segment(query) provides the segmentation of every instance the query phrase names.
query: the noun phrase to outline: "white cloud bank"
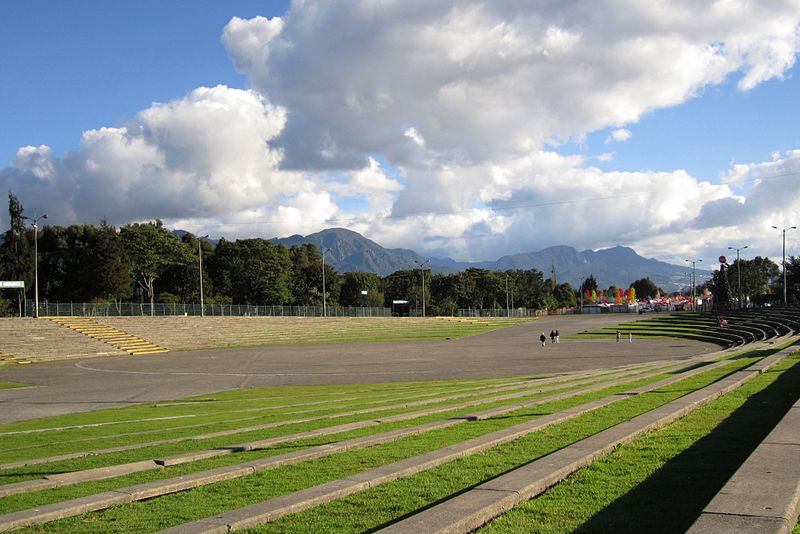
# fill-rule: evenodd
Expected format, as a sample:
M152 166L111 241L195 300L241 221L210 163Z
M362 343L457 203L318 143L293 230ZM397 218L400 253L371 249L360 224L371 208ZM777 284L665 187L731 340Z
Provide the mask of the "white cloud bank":
M798 153L778 154L772 161L732 167L721 185L701 182L683 172L601 172L582 157L558 154L558 145L610 127L609 140L622 143L632 137L627 127L651 111L683 103L708 86L734 77L743 91L784 74L794 63L799 44L800 4L795 0L644 3L633 1L562 2L405 0L401 2L344 1L334 3L295 1L283 18L231 19L221 36L236 69L250 77L251 89L200 88L175 101L149 107L127 126L85 131L80 151L56 159L47 146L22 148L12 166L0 171L0 185L18 195L28 211L60 213L62 223L108 219L116 223L159 217L178 227L229 236L302 234L335 225L348 226L387 246L404 246L465 259L482 259L564 243L586 248L626 243L651 256L673 259L726 245L729 238L755 240L774 224L800 215L797 175L782 180L768 177L797 170ZM734 179L757 179L744 195ZM614 153L596 156L609 162Z

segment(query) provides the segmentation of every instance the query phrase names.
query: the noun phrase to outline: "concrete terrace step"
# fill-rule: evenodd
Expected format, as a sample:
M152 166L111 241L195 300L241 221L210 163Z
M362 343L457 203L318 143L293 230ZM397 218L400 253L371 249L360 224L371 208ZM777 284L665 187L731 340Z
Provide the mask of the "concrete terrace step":
M661 427L701 406L738 387L776 364L796 349L786 349L724 379L702 390L696 391L626 422L601 432L545 457L478 486L443 503L432 507L381 530L386 533L465 533L476 529L515 506L538 495L576 471L610 452L620 444L628 443L641 434Z
M129 473L161 467L167 467L234 453L266 448L277 444L350 431L391 422L408 420L445 411L450 411L534 394L563 387L562 383L550 387L533 389L510 394L485 398L455 405L438 407L371 420L350 423L240 444L225 446L214 449L191 452L164 458L132 463ZM469 420L484 419L500 415L526 407L583 394L611 386L607 382L564 393L552 395L524 402L441 421L441 428ZM53 483L49 485L42 479L0 486L0 497L10 495L65 485L71 482ZM72 483L118 476L115 471L107 471L102 468L87 470L95 475L79 476L82 471L70 473L75 476ZM410 427L399 433L390 433L393 439L437 428L434 423L423 425L418 429ZM675 381L729 362L723 361L712 365L698 368L668 380ZM384 439L379 435L352 441L348 449L371 445L374 439ZM642 379L643 375L637 375L625 378L619 378L615 383L619 384ZM667 369L650 370L649 375L658 374L670 371ZM381 407L382 411L410 405L409 404ZM219 434L234 435L231 431L212 435L195 437L215 437ZM267 428L278 426L275 422L258 427ZM331 453L330 447L326 446L322 448L326 455ZM670 366L674 369L687 366L683 363ZM237 433L252 431L252 428L238 430ZM337 416L351 415L358 412L346 412ZM126 469L126 464L115 467L121 470ZM440 397L437 403L448 398ZM139 446L150 445L146 443Z
M481 413L428 423L417 426L310 448L245 463L116 490L88 497L53 504L0 516L0 531L54 520L103 509L115 504L121 504L168 494L247 475L260 471L368 446L384 443L407 436L460 423L469 420L501 415L510 411L579 393L569 392L555 395L545 399L536 399L527 403L491 409ZM685 374L671 377L654 384L617 395L542 418L528 425L522 435L529 433L541 427L565 420L625 398L629 395L651 390L674 382L701 371L701 369L693 369ZM486 445L476 450L473 444L457 455L469 454L497 444L497 435L486 438ZM406 476L421 469L405 466ZM515 439L514 430L499 442ZM440 456L435 465L443 462L446 456ZM148 469L153 467L143 461L142 468ZM77 473L75 477L82 480L84 475ZM427 468L435 466L426 460ZM38 481L32 481L39 484L45 484ZM451 447L443 450L450 451Z
M691 534L725 534L730 532L759 534L766 533L790 533L797 523L800 512L800 464L797 460L800 449L800 402L797 402L705 508L698 519L687 532Z
M142 355L169 352L167 348L122 331L87 318L79 317L54 317L45 317L55 323L120 349L133 355Z
M385 483L423 471L464 456L485 450L518 438L550 425L575 417L628 397L631 392L626 392L469 440L461 443L359 473L344 479L333 481L226 513L167 529L161 534L219 533L254 527L293 513ZM649 423L640 427L623 423L556 452L536 462L546 474L549 486L566 476L563 468L557 465L559 456L571 458L567 468L573 471L610 451L623 440L670 422L680 416L738 386L761 372L760 367L748 372L734 374L732 380L724 380L695 392L695 401L682 403L680 399L635 418ZM425 521L410 522L426 512L410 518L407 529L402 522L388 529L396 528L398 532L468 532L486 522L471 522L468 528L449 529L453 522L469 516L481 502L473 497L465 504L461 503L450 513L434 512L426 515ZM497 511L497 500L504 504L520 497L514 488L479 494L482 499L491 501L488 510ZM653 390L686 377L682 376L669 378L644 388L636 388L636 393ZM599 451L583 454L585 463L581 465L574 450L583 451L586 442L593 442ZM426 516L446 524L445 528L437 529ZM487 510L478 511L478 517L486 518ZM524 467L511 472L518 473ZM781 359L776 357L773 364Z
M18 359L34 362L63 359L81 358L114 354L119 355L126 353L99 341L71 330L66 329L50 321L39 320L32 318L0 318L0 352L15 355Z

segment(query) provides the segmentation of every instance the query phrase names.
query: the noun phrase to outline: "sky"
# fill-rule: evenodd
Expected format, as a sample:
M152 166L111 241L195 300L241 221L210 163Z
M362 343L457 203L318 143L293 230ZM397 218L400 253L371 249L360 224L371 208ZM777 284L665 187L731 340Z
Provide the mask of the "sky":
M781 260L782 228L800 224L800 0L642 2L634 0L557 1L493 0L399 0L277 1L143 0L132 2L32 0L0 3L0 189L17 195L27 215L48 214L49 224L122 224L160 219L169 227L218 238L279 237L346 226L387 247L409 248L428 256L481 261L565 244L581 250L629 245L642 255L678 264L701 258L709 266L738 246L745 258L759 255ZM786 232L787 255L800 255L800 229ZM8 227L7 213L2 209L0 227Z

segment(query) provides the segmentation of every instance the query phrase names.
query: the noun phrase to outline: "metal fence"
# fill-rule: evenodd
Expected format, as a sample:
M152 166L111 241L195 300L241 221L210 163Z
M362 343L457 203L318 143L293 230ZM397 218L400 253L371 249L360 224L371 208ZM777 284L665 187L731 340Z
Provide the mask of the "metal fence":
M319 306L271 306L224 304L205 304L201 314L201 305L194 303L154 303L151 307L150 303L65 303L39 302L39 316L219 316L297 316L308 317L323 316L323 309ZM391 316L391 309L380 307L348 307L326 306L326 315L330 317L382 317ZM26 303L26 315L35 316L32 300Z
M201 315L201 306L196 303L154 303L151 308L150 303L121 303L107 302L87 303L39 302L39 316L201 316L242 316L265 317L285 316L318 317L324 316L322 306L276 306L225 304L205 304ZM464 309L440 310L430 307L427 311L428 316L444 315L462 317L510 317L523 318L543 316L548 314L547 310L541 310L518 308L509 310L503 309ZM406 309L404 314L385 307L353 307L327 306L325 315L329 317L389 317L395 315L422 317L420 309ZM35 316L33 301L27 300L24 314L29 317ZM558 310L549 312L551 314L562 312Z

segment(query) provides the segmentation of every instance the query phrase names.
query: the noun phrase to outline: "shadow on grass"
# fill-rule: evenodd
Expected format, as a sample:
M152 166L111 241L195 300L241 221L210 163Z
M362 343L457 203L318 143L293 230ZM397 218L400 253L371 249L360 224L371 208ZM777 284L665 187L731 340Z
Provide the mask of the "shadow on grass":
M646 480L587 521L575 532L634 532L665 533L684 532L690 527L702 510L797 400L800 395L796 386L800 378L800 363L796 363L767 388L752 396L710 433L670 461Z

